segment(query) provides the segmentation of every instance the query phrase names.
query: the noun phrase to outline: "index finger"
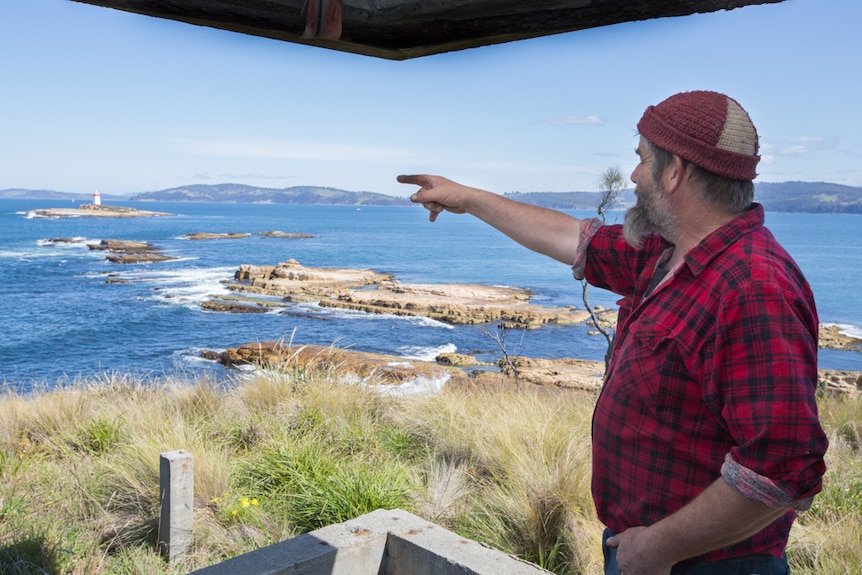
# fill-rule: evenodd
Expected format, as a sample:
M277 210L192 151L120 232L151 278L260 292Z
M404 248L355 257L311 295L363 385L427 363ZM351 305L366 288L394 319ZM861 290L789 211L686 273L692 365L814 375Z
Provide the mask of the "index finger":
M427 184L429 179L427 175L398 175L396 180L400 183L409 184L414 184L423 187Z

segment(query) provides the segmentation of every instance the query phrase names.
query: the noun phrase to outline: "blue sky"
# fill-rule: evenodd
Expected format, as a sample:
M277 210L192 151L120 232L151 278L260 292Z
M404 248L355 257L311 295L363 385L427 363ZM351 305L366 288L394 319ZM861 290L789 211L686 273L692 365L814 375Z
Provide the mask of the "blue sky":
M696 89L720 90L736 98L752 115L761 137L760 181L810 180L862 186L862 81L858 27L862 19L860 0L794 0L709 14L632 23L397 62L241 35L60 0L1 0L0 5L0 188L48 189L79 193L134 193L190 184L235 182L279 188L297 185L319 185L405 196L413 190L394 182L398 173L431 172L494 191L594 191L602 170L615 165L628 174L635 163L636 123L645 108L678 91Z

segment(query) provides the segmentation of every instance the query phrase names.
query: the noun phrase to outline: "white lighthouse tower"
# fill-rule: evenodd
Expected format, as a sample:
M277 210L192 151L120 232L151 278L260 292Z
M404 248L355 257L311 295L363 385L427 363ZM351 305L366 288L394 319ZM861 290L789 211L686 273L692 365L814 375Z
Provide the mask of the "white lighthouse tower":
M100 194L97 190L93 195L93 205L98 206L102 205L101 204L101 198Z

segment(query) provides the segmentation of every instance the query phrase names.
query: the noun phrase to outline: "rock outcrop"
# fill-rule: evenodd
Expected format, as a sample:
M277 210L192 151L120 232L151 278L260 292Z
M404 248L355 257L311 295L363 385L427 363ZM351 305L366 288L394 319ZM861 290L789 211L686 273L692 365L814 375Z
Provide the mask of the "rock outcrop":
M583 360L571 358L551 359L517 357L508 362L501 360L496 363L503 374L513 381L516 376L519 383L539 386L590 391L596 391L601 388L604 372L604 362Z
M317 237L311 234L279 231L275 231L264 231L258 232L259 234L269 238L292 239L307 239Z
M315 302L324 307L347 309L370 313L428 317L443 322L461 325L483 324L496 322L507 328L537 328L548 324L569 325L585 321L590 315L573 307L549 308L529 303L531 292L524 289L466 284L403 284L388 274L370 270L304 267L293 259L275 266L242 265L227 287L235 292L246 292L276 296L292 302Z
M250 237L251 234L247 233L234 232L224 233L198 232L194 232L182 236L186 239L193 240L228 239L238 239Z
M601 389L604 371L604 362L567 358L551 359L516 357L507 362L502 359L492 364L482 363L471 356L459 354L441 354L434 363L372 353L346 350L333 347L289 344L269 341L249 343L220 352L204 350L202 357L219 362L227 367L253 365L288 371L292 369L323 371L343 380L378 385L399 385L418 378L434 379L447 378L446 386L472 386L551 390L563 390L596 393ZM862 372L834 370L819 370L819 382L822 392L862 400Z
M124 264L157 262L173 260L177 258L162 254L158 248L149 243L124 240L118 240L106 239L97 244L89 244L91 250L101 250L109 252L105 259L114 263Z
M418 378L433 379L446 379L446 386L513 387L518 384L525 388L539 386L549 389L564 389L594 392L601 387L603 364L599 362L571 359L553 361L519 358L517 363L518 379L510 372L500 369L502 361L490 366L462 355L457 362L463 365L468 363L478 368L470 370L453 365L448 353L433 363L392 356L311 345L291 345L281 342L268 341L249 343L220 352L204 351L202 357L219 362L227 367L253 365L288 371L295 369L328 372L334 377L349 381L359 381L374 385L402 385Z
M249 305L241 303L227 301L207 300L201 303L202 308L209 311L231 313L247 314L252 313L265 313L269 311L267 307L263 307L258 305Z
M352 289L375 284L390 279L391 275L370 270L329 268L311 268L300 265L296 260L291 259L275 266L259 266L243 264L234 275L234 281L227 284L228 289L238 292L247 292L267 295L278 296L292 302L302 302L317 301L327 298L334 298L347 293Z
M827 348L858 352L862 352L862 339L855 338L842 333L842 328L837 325L821 325L819 332L819 344L821 348Z
M571 307L561 308L549 308L529 303L531 292L525 289L467 284L403 284L397 281L378 282L376 289L352 290L333 299L319 301L321 306L384 314L421 316L452 324L462 325L483 324L497 322L505 328L517 328L534 329L548 324L567 325L581 323L588 318L589 314Z

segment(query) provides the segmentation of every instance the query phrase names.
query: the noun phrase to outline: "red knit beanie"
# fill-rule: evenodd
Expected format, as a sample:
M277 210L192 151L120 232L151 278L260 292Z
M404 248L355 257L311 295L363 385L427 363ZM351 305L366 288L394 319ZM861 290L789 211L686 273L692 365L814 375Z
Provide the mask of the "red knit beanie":
M757 132L748 114L735 100L723 94L709 91L693 91L673 95L656 106L649 106L637 125L639 133L651 143L706 170L731 179L742 180L753 180L756 176L756 166L760 158Z

